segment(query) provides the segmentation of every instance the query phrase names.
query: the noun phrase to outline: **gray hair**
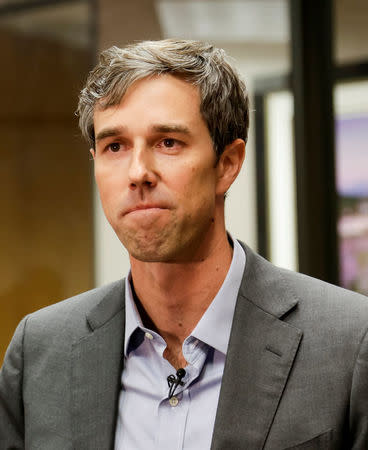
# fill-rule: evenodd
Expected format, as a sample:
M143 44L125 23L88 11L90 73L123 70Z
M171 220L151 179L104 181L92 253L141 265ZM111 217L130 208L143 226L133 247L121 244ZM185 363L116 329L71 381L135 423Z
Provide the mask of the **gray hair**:
M93 121L94 108L97 106L103 109L119 104L127 89L136 81L153 75L170 74L198 86L200 93L200 112L208 127L217 156L221 155L226 145L238 138L243 139L246 143L249 125L249 103L247 91L244 83L228 60L224 50L216 48L210 44L195 41L167 39L159 41L144 41L121 48L114 46L102 52L100 56L99 63L89 74L86 84L80 95L77 113L79 117L79 125L83 135L91 147L94 147L95 141Z

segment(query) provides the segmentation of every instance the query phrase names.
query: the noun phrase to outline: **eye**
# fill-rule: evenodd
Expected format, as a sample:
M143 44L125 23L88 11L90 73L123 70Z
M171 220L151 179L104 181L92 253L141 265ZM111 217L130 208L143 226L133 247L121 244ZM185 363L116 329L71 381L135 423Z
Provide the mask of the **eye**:
M176 140L171 138L167 138L163 140L163 145L168 148L171 148L175 146L176 142Z
M121 146L119 143L113 143L109 144L107 148L112 152L118 152L120 150Z
M164 151L166 150L167 151L171 153L177 151L179 151L184 145L184 143L174 138L163 138L157 143L157 147Z

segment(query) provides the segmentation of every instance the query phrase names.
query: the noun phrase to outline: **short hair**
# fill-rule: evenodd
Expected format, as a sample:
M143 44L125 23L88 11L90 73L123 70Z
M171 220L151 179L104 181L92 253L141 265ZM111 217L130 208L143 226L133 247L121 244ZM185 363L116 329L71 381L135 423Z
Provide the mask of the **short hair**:
M217 157L221 155L225 147L236 139L241 137L246 143L249 125L249 102L246 86L234 67L230 63L224 50L217 48L210 44L196 41L186 40L166 39L157 41L144 41L121 48L114 46L102 52L97 66L90 72L85 86L80 94L77 112L81 131L91 147L95 147L95 139L93 121L94 110L96 106L103 109L119 104L127 90L134 82L153 75L168 74L178 77L199 87L200 97L200 112L207 126L212 139Z

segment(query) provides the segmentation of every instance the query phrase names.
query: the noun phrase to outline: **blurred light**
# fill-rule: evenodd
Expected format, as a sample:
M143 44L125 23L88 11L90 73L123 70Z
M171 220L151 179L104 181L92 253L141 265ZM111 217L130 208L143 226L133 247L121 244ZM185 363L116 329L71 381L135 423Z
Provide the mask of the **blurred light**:
M284 43L289 41L288 4L286 0L267 0L219 1L191 0L187 1L157 0L155 4L162 30L165 37L178 38L186 38L236 43L241 42L271 42Z

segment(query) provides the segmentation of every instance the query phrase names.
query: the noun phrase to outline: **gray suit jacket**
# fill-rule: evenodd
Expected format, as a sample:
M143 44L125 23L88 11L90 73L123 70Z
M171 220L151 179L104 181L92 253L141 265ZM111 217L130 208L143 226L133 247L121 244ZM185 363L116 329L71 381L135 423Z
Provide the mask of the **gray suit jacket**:
M368 449L368 298L352 293L305 276L274 267L246 247L247 263L236 306L212 442L212 450L255 449L277 450L282 449ZM22 320L9 347L0 376L0 449L59 450L105 450L113 447L118 398L123 359L124 315L124 282L118 281L33 313Z

